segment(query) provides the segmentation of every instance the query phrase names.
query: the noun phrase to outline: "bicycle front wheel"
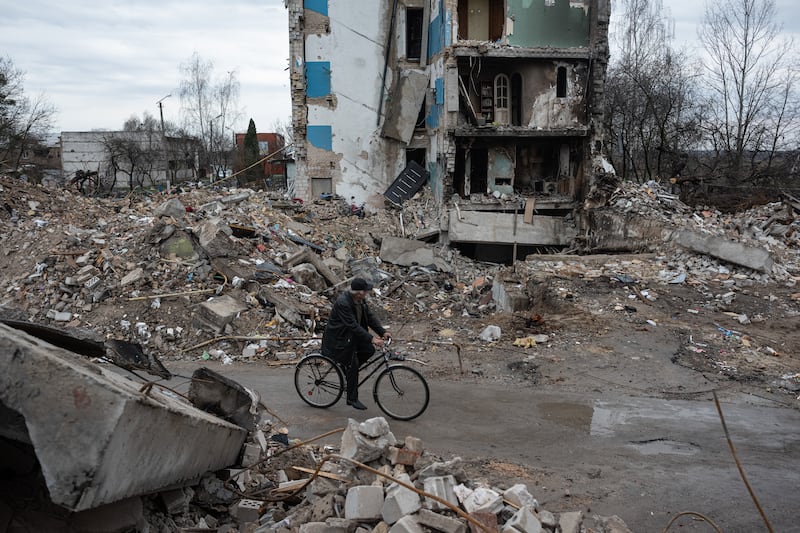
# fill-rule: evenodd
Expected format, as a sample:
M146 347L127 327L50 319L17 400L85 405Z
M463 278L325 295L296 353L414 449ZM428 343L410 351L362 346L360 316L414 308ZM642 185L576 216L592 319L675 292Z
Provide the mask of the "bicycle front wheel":
M427 383L423 377L416 369L401 365L393 365L382 371L376 379L373 390L373 396L376 403L385 414L394 419L407 421L418 417L425 411L429 402L429 389Z
M296 366L294 382L297 393L306 403L314 407L323 408L329 407L337 402L342 397L344 380L342 373L338 365L328 357L318 354L312 354L303 358Z

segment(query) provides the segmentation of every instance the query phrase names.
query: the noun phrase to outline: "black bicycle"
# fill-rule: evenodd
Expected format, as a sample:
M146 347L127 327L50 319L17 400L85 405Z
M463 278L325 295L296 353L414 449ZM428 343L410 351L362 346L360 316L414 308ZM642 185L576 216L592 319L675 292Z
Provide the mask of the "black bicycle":
M377 373L373 388L373 399L380 409L391 418L406 421L418 418L426 409L429 402L429 387L421 373L414 368L392 362L409 360L404 354L391 350L386 345L382 350L378 350L370 359L360 366L359 375L365 374L359 383L359 387ZM296 391L307 404L319 408L326 408L335 404L342 396L345 390L345 380L342 367L332 359L319 353L310 353L302 358L296 365L294 380Z

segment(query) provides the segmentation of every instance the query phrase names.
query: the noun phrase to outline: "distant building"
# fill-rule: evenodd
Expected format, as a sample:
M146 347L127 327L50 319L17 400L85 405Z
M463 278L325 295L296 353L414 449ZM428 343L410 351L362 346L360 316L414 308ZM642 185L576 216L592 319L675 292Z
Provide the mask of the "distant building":
M95 174L104 192L135 187L164 187L198 179L198 156L201 146L197 139L164 136L160 132L146 131L93 131L89 132L62 132L60 149L62 174L67 182L77 175Z
M263 183L250 185L259 187L286 187L286 161L283 154L285 143L284 137L276 133L256 133L259 146L259 158L265 158L259 166L261 174L258 179L263 179ZM244 145L245 133L235 133L236 159L234 169L237 173L245 168L244 155ZM243 183L242 178L238 182Z

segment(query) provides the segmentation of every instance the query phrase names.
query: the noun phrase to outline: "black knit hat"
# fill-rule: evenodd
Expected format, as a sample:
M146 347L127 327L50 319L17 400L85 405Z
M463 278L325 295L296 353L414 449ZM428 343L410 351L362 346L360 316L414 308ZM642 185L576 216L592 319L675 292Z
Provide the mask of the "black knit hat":
M365 279L361 278L354 278L351 282L351 290L358 291L366 291L371 289L372 285L368 283Z

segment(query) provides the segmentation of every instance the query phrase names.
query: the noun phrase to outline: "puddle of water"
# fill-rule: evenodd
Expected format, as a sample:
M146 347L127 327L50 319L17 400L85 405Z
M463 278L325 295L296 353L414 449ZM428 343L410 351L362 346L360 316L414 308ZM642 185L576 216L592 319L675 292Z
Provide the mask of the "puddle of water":
M700 448L694 444L669 440L656 439L651 441L630 443L627 446L638 451L643 455L657 455L661 454L684 455L693 455L699 453Z
M562 402L546 402L542 403L538 403L537 407L544 417L548 420L561 425L581 430L589 431L594 411L593 407L590 405Z

